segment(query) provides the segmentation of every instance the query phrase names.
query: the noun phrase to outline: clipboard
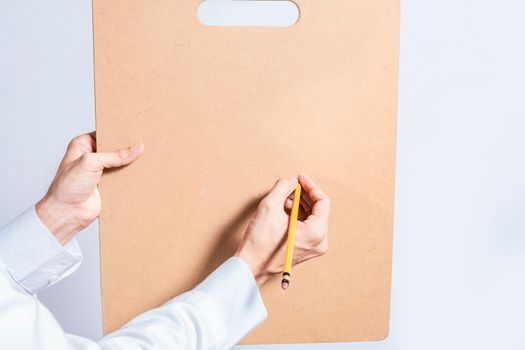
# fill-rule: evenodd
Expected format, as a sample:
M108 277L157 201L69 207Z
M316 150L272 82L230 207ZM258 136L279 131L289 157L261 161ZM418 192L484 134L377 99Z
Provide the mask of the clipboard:
M96 109L98 151L109 151L134 142L144 142L146 151L136 164L105 174L100 185L104 206L100 217L101 269L104 333L113 331L138 314L155 307L192 288L233 253L258 202L277 178L305 173L315 179L332 198L328 254L295 267L293 287L283 294L278 276L260 289L269 313L268 320L244 340L244 344L367 341L384 339L388 335L389 322L394 198L400 2L392 0L366 1L296 0L301 16L293 27L207 27L198 21L196 13L201 0L111 1L93 0Z

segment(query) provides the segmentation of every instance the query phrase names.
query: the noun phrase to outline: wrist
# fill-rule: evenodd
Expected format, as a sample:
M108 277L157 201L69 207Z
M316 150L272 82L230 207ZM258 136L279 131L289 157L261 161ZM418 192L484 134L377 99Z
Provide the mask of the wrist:
M271 278L271 274L270 274L264 269L264 265L254 260L250 254L246 254L243 250L239 250L233 255L240 258L246 263L246 264L250 269L253 275L255 280L258 287L261 287L267 280Z
M269 274L265 274L259 273L256 275L255 273L254 276L255 280L258 287L260 287L268 281L271 277L271 275Z
M40 220L62 245L64 245L77 233L86 227L77 219L72 210L67 208L51 198L46 196L35 205L35 210Z

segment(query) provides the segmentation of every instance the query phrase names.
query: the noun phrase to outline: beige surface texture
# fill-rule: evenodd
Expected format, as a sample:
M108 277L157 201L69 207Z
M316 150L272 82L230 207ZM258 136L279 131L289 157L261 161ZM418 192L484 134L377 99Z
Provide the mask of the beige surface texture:
M98 150L107 151L142 140L146 152L136 164L104 175L100 186L105 208L101 215L101 279L105 333L114 330L136 315L154 307L191 288L232 254L258 201L279 177L308 173L328 192L333 202L329 236L330 249L327 255L294 268L292 287L284 294L277 277L261 289L270 319L245 339L244 343L280 343L382 340L388 334L390 295L395 162L399 36L399 0L298 0L301 17L293 28L205 27L195 17L200 0L109 1L93 0Z

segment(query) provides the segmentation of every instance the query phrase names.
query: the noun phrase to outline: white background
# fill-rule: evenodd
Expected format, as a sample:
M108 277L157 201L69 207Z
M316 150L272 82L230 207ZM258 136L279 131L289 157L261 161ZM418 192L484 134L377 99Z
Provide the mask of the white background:
M525 2L521 0L408 0L402 2L402 19L397 176L391 330L389 338L384 342L370 343L285 346L281 348L338 349L508 349L525 349ZM94 130L94 109L91 16L91 2L86 0L0 0L0 226L38 200L45 192L70 137ZM67 331L94 338L101 337L101 321L98 253L98 226L96 222L78 236L85 255L84 264L76 274L41 294L40 298L53 312Z

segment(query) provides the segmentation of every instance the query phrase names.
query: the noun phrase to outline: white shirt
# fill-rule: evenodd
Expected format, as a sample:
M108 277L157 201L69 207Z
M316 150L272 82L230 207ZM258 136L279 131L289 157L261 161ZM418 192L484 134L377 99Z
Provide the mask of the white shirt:
M49 311L36 297L37 291L56 283L76 270L82 261L82 255L78 243L73 239L63 247L40 221L33 206L0 230L0 348L12 350L48 349L52 350L77 349L230 349L268 316L252 273L248 266L239 258L231 257L194 289L154 309L137 316L120 329L106 336L100 342L65 333Z

